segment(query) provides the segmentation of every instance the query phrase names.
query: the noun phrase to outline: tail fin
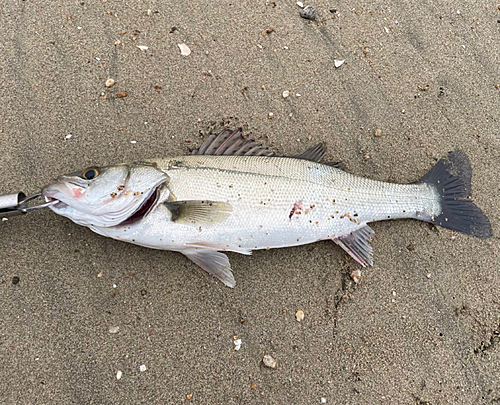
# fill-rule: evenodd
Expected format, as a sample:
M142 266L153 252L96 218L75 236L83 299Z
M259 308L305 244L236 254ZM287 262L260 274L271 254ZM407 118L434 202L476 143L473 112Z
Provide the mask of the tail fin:
M465 153L458 151L453 151L448 154L447 158L441 160L424 176L418 182L425 183L435 187L441 198L441 213L437 216L431 218L430 222L440 226L464 233L483 238L487 238L492 236L492 228L489 220L485 214L470 200L472 171L469 160Z

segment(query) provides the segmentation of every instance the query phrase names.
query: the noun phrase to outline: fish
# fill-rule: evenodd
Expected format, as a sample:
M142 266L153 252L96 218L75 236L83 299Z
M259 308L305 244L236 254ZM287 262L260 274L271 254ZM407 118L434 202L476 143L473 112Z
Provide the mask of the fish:
M208 136L199 148L184 156L147 160L111 166L92 166L83 170L60 176L41 191L46 201L52 203L50 210L90 229L100 235L150 248L180 252L229 287L235 287L235 280L226 251L249 255L255 250L296 246L326 240L335 242L363 267L373 265L373 250L370 243L375 231L368 225L376 221L411 218L482 238L492 237L492 229L489 219L471 200L471 166L466 154L460 150L451 152L415 183L399 184L372 180L349 173L338 163L320 163L327 149L321 143L298 155L283 156L251 139L244 138L241 129L227 130Z

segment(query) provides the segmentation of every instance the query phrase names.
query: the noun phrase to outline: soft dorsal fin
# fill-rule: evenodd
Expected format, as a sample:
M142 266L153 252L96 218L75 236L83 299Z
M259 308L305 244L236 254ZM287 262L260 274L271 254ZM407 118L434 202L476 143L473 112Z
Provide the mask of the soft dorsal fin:
M217 135L213 134L208 136L200 147L200 148L191 152L192 155L222 155L245 156L276 156L275 152L268 149L255 141L251 139L245 139L242 135L242 129L240 128L236 130L224 130Z
M231 270L229 260L225 254L212 249L196 248L189 248L181 251L183 254L203 269L216 277L226 285L231 288L234 288L235 284L235 280Z
M184 201L165 202L164 204L172 214L171 221L190 225L203 226L212 225L216 223L224 221L232 212L232 208L231 204L223 202L218 202L206 200L188 200Z
M191 151L190 155L222 155L245 156L283 156L251 139L245 139L242 134L242 128L235 130L225 130L217 134L212 134L207 137L199 148ZM308 160L316 162L320 162L326 151L326 146L322 143L320 143L293 157ZM335 163L331 166L337 167L339 163Z
M300 154L294 156L295 158L313 161L316 162L320 162L322 158L326 152L326 146L322 143L318 143L318 144L308 149Z
M369 242L371 238L375 233L372 228L365 224L356 230L352 232L342 236L334 238L333 241L341 247L360 264L364 267L373 265L373 250Z

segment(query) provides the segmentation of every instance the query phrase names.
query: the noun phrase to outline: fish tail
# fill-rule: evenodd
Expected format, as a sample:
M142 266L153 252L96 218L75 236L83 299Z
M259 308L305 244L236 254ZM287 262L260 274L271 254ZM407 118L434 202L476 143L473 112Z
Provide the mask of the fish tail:
M435 188L440 197L441 213L432 217L427 221L434 224L460 232L483 238L487 238L492 236L492 228L488 217L470 200L472 171L469 160L465 153L458 151L453 151L448 154L447 158L442 159L424 176L418 182L425 183Z

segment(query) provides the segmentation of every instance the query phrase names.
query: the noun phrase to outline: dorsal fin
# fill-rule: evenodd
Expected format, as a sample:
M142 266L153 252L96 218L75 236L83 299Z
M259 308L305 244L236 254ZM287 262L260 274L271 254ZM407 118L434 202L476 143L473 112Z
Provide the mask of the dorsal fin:
M244 156L283 156L251 139L245 139L242 134L242 128L235 130L224 130L218 134L211 134L205 139L200 148L191 151L190 155L221 155ZM326 151L326 147L322 142L297 155L291 157L317 162L320 162ZM338 167L339 163L335 163L331 166Z
M241 128L232 131L228 130L224 130L217 135L213 134L208 136L198 150L194 150L190 153L193 155L222 155L245 156L276 156L276 153L256 142L255 140L243 138Z
M300 154L294 156L295 158L313 161L316 162L320 162L322 158L326 152L326 146L322 143L318 143L318 144L308 149Z

